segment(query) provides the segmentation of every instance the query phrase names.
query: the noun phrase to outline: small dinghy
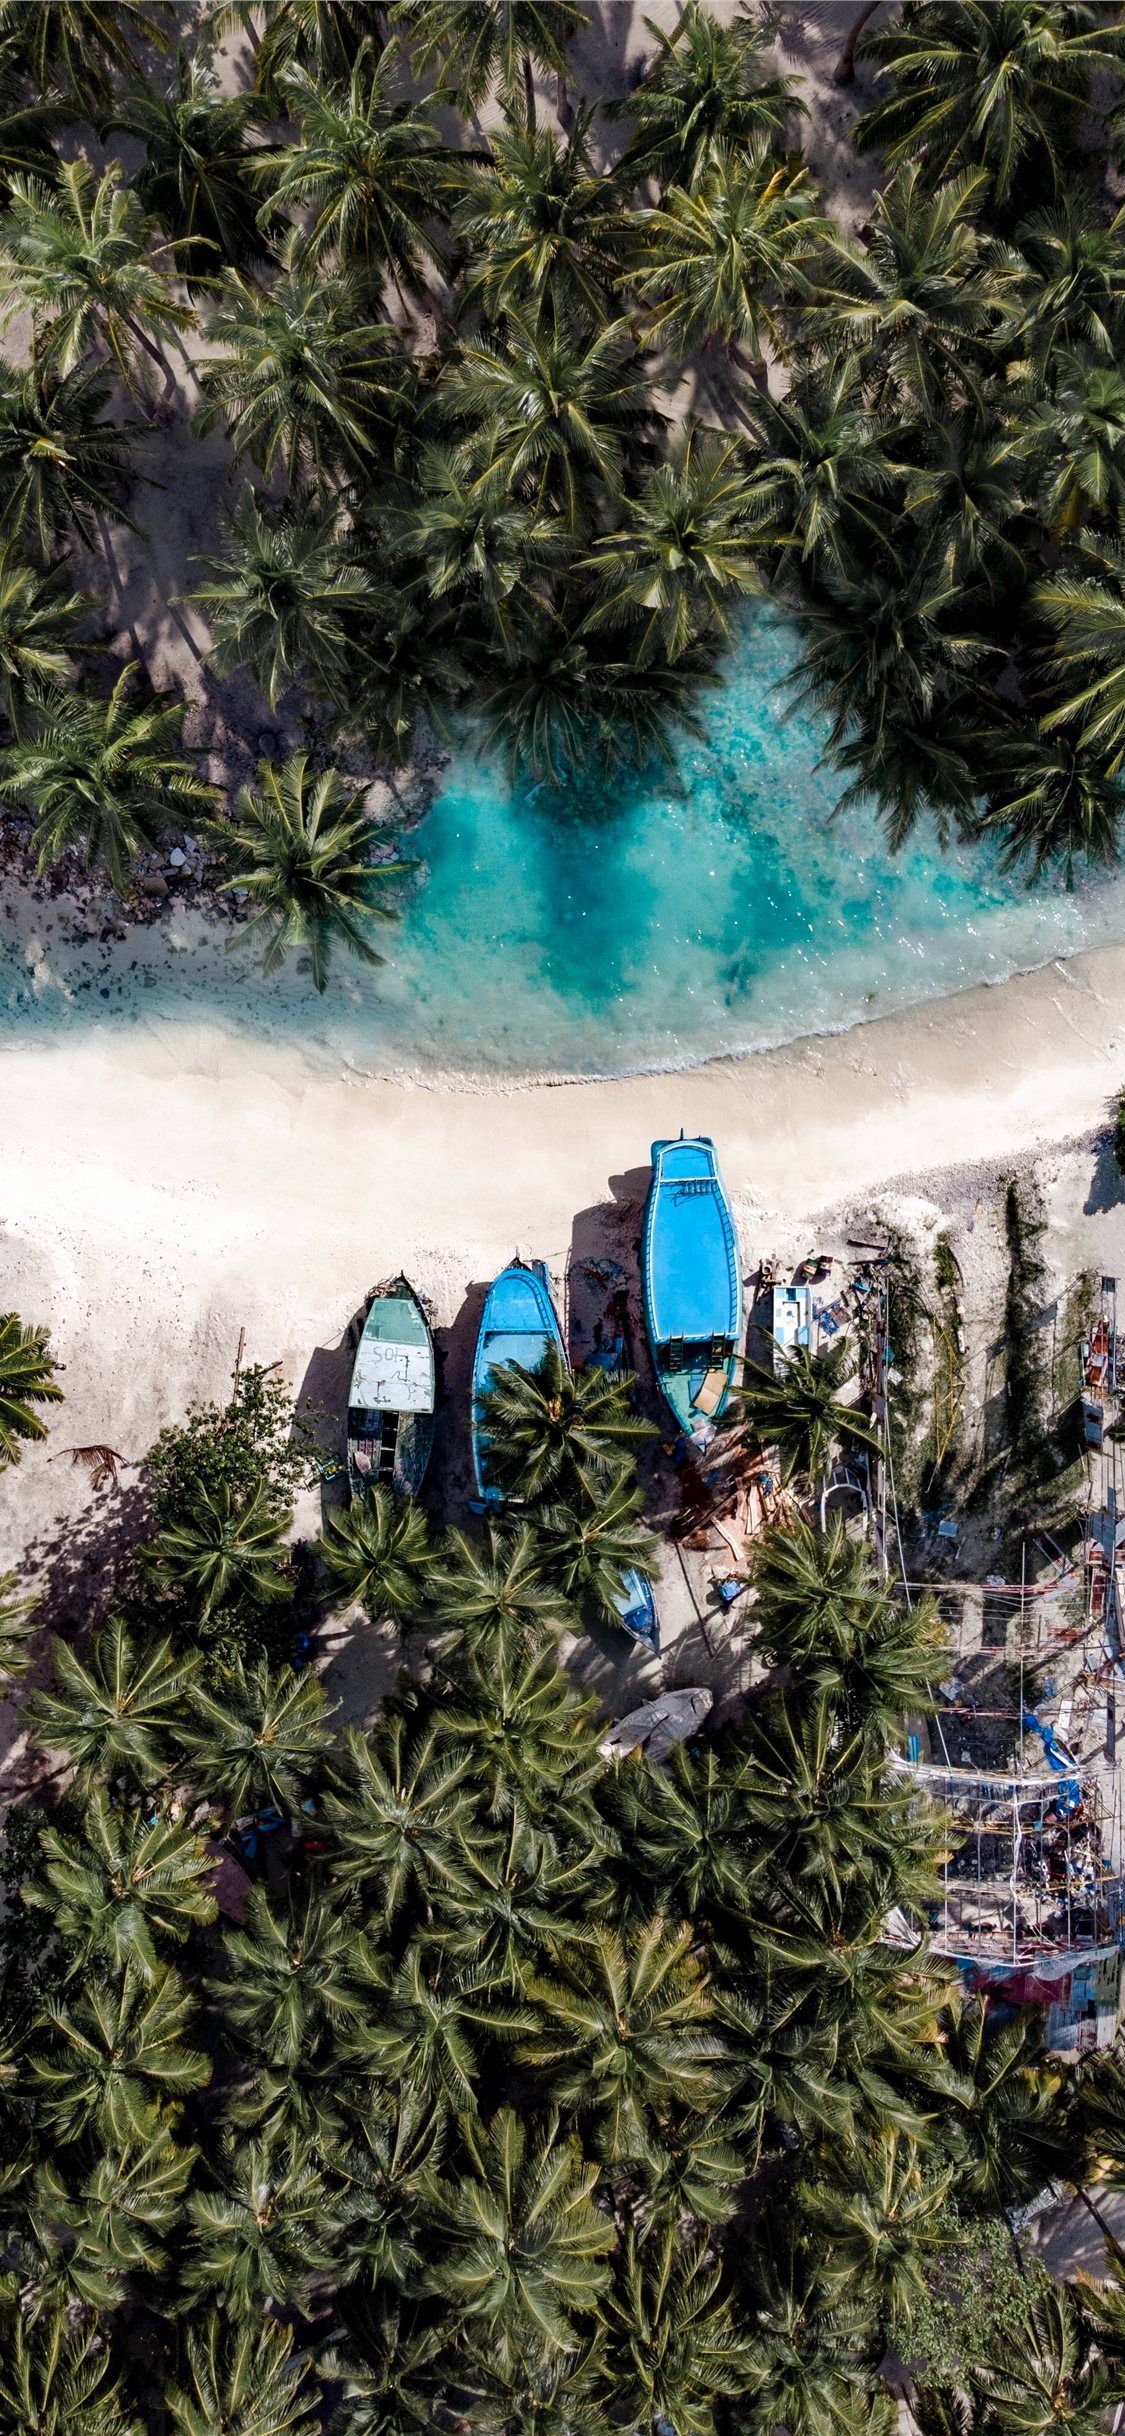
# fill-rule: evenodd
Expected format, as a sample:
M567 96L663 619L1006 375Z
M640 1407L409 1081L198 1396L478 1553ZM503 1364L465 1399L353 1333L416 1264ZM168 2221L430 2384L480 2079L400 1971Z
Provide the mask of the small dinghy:
M348 1480L353 1496L379 1483L401 1494L416 1494L422 1483L432 1447L435 1421L436 1373L432 1332L421 1300L403 1276L376 1291L359 1342L348 1396Z
M708 1688L700 1686L667 1693L629 1713L613 1725L599 1743L599 1753L608 1761L626 1757L635 1750L642 1750L647 1758L656 1765L665 1760L676 1743L686 1740L697 1730L713 1707L713 1694Z
M741 1263L732 1213L711 1139L682 1137L652 1145L652 1178L645 1210L641 1261L646 1328L659 1385L680 1432L703 1444L726 1406L731 1389L742 1327Z
M504 1492L490 1477L487 1435L482 1426L481 1405L497 1370L514 1362L531 1371L537 1368L553 1345L566 1363L567 1356L550 1291L546 1264L537 1261L527 1265L517 1261L502 1271L489 1288L478 1332L472 1379L472 1449L478 1498L492 1508L504 1502Z
M634 1568L630 1568L622 1575L622 1593L614 1601L622 1628L655 1655L659 1648L659 1629L653 1587L647 1577Z

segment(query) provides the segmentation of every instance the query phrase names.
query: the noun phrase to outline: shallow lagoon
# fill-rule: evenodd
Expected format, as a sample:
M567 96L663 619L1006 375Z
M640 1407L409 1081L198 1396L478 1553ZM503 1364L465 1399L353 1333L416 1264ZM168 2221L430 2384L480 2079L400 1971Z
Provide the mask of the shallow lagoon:
M770 615L756 615L732 659L727 680L704 703L705 736L681 744L674 769L585 782L571 790L507 786L498 769L466 755L451 764L440 796L409 842L420 867L399 927L386 933L388 963L372 974L341 958L324 1001L296 973L264 986L244 949L219 954L198 917L176 911L161 927L138 933L96 973L46 929L3 950L7 1027L190 1016L288 1040L364 1071L427 1070L601 1074L693 1061L715 1051L741 1052L884 1013L1125 935L1125 877L1067 893L1058 886L1027 893L978 852L941 853L931 838L890 857L872 815L856 810L831 819L838 788L823 766L824 723L791 711L784 681L794 653L791 630Z

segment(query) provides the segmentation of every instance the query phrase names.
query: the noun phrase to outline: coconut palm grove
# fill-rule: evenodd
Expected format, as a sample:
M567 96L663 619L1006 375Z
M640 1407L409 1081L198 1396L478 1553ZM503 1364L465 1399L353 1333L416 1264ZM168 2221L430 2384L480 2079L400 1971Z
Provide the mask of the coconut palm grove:
M317 1476L307 1424L275 1372L239 1360L230 1396L163 1430L141 1466L144 1524L94 1548L89 1627L43 1647L28 1586L0 1576L0 1700L19 1687L30 1773L0 1832L0 2436L893 2436L907 2403L920 2436L1103 2436L1125 2402L1125 2254L1110 2232L1104 2281L1053 2278L1027 2236L1047 2186L1078 2188L1095 2220L1125 2176L1125 2072L1114 2053L1066 2063L1045 2049L1041 2010L988 2003L929 1946L955 1826L895 1763L951 1670L937 1605L902 1597L819 1494L840 1443L881 1447L832 1349L740 1375L732 1422L775 1456L788 1498L751 1556L751 1686L662 1756L614 1754L561 1644L620 1623L624 1590L656 1562L643 1462L657 1431L621 1370L499 1363L477 1415L493 1486L459 1521L373 1477L298 1540L295 1504ZM481 744L536 785L650 761L705 714L746 605L770 595L798 627L793 693L828 713L835 771L901 844L919 822L993 845L1034 885L1117 860L1125 796L1125 14L1068 0L909 0L857 12L838 75L865 74L854 142L870 171L870 210L845 228L802 157L803 94L776 62L777 7L692 1L648 32L644 73L624 98L582 88L588 12L571 0L0 0L0 795L28 819L39 870L129 896L161 842L195 830L270 971L297 953L321 992L344 953L373 962L404 862L367 803L373 782L436 738ZM205 625L199 676L239 685L284 742L228 795L183 740L189 703L115 648L113 531L157 528L145 446L173 426L190 452L222 439L223 535L167 610ZM67 1390L46 1325L0 1316L0 1467L16 1467ZM394 1634L394 1678L366 1724L343 1723L318 1669L326 1626L348 1611L372 1647ZM101 1445L62 1449L104 1482L125 1458Z

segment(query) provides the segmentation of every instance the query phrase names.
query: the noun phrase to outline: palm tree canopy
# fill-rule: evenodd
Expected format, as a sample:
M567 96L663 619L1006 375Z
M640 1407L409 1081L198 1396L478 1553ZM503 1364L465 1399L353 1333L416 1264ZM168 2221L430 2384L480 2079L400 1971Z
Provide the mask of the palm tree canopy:
M746 1426L779 1451L786 1473L811 1481L825 1474L835 1445L842 1437L877 1448L880 1435L862 1412L841 1398L851 1358L845 1340L814 1353L804 1346L783 1357L780 1373L748 1363L741 1392L740 1417Z
M36 358L63 376L79 368L95 341L103 345L126 388L137 387L137 345L159 361L157 337L192 327L194 312L174 299L169 284L170 250L116 161L98 179L84 161L61 162L54 186L35 178L13 178L7 236L0 246L0 279L10 292L0 317L5 328L19 311L29 310L36 322Z
M724 148L716 152L692 188L671 187L658 207L640 217L634 283L646 305L648 333L686 353L716 339L761 358L769 348L782 357L789 349L780 308L783 297L810 295L805 265L828 226L817 213L815 192L804 166L778 162L768 150L741 157Z
M165 2388L164 2401L174 2436L213 2436L220 2428L234 2436L318 2436L322 2424L316 2398L309 2393L304 2360L293 2357L294 2331L273 2321L233 2323L214 2309L187 2331L187 2384Z
M175 11L167 0L51 0L51 7L28 11L19 0L0 0L0 38L14 33L27 72L41 92L59 88L72 94L87 109L96 109L109 99L111 73L136 73L138 62L134 45L138 40L161 51L166 48L165 28L173 24Z
M200 1662L196 1654L176 1655L166 1640L139 1643L119 1618L98 1634L86 1661L63 1639L54 1645L54 1688L38 1692L28 1713L46 1748L64 1751L82 1789L91 1789L99 1777L112 1780L123 1774L137 1786L152 1788L167 1774L176 1717L197 1676Z
M402 1621L413 1615L425 1595L432 1560L427 1519L422 1508L411 1499L399 1504L385 1485L366 1486L344 1511L328 1516L316 1551L326 1572L333 1597L358 1602L373 1620L388 1616Z
M883 150L892 169L917 162L931 184L965 167L984 166L1000 205L1009 201L1018 182L1030 190L1060 183L1066 141L1090 101L1092 79L1101 71L1117 77L1125 50L1125 34L1096 7L1037 0L908 0L898 16L864 34L862 54L876 65L877 84L886 90L855 127L858 146Z
M281 275L264 294L245 273L227 269L206 333L218 352L202 358L199 377L204 398L196 420L202 434L222 425L238 458L248 454L266 476L282 468L291 487L305 473L322 484L341 473L363 473L374 447L405 410L407 388L401 339L391 326L371 321L363 291L340 271L329 280L297 269L292 238L283 252Z
M217 801L216 790L197 777L189 762L176 751L187 705L167 695L134 696L135 662L124 667L107 699L82 692L43 695L34 706L34 732L0 756L0 771L5 789L36 812L34 839L40 870L70 849L80 852L89 871L103 865L115 887L123 891L138 856L153 845L167 825L209 810Z
M368 935L372 923L393 920L393 911L382 902L382 891L407 871L405 862L372 862L373 826L362 809L366 788L350 788L334 769L311 773L308 754L301 752L282 765L261 764L258 792L245 787L237 797L230 836L232 853L241 866L223 885L246 891L256 910L254 928L264 941L263 972L273 973L292 949L307 954L314 985L321 993L327 987L331 950L337 943L368 966L380 961Z
M76 370L60 378L38 362L22 368L0 361L0 529L33 542L43 559L50 557L73 523L91 547L93 514L101 512L124 522L122 502L128 475L128 452L132 426L104 421L112 390L104 373Z
M209 620L214 664L225 673L249 666L273 710L284 691L299 681L341 697L346 696L349 673L349 644L356 624L370 603L371 579L361 565L355 540L341 526L336 505L297 495L272 510L247 491L232 514L228 552L198 561L211 577L188 596Z
M475 164L462 175L463 192L452 219L453 234L467 250L468 260L461 280L464 306L477 304L492 322L511 309L534 317L542 311L557 320L584 313L595 323L608 317L609 300L621 258L620 220L609 205L605 184L594 168L588 142L593 112L584 107L575 117L566 138L510 120L492 139L488 162Z
M307 1780L332 1742L331 1709L315 1673L295 1674L289 1666L273 1668L263 1659L245 1666L239 1661L227 1670L220 1695L196 1689L191 1720L180 1725L180 1739L189 1771L203 1796L233 1817L272 1805L288 1815L299 1809Z
M143 210L161 223L172 241L172 257L189 284L213 284L224 263L241 264L264 261L267 249L258 221L258 207L247 172L255 157L245 140L256 113L250 96L221 94L214 72L205 58L177 55L175 84L166 94L144 81L130 85L100 122L106 133L125 132L145 144L145 158L134 183Z
M424 288L426 267L433 258L433 238L428 233L440 200L448 149L437 142L430 105L408 98L401 62L393 45L380 52L368 41L357 54L346 89L325 87L297 65L278 78L288 115L300 130L297 144L259 155L253 164L255 177L269 188L269 210L288 210L298 217L292 260L297 272L327 267L361 272L369 283L384 277L416 293Z
M47 1826L40 1838L45 1860L44 1877L25 1888L25 1901L51 1912L58 1931L73 1944L72 1970L79 1971L96 1956L118 1972L132 1961L150 1983L158 1975L157 1937L183 1944L194 1928L215 1918L216 1904L208 1885L215 1866L201 1839L169 1817L158 1813L149 1819L113 1810L104 1791L98 1788L86 1808L83 1843Z
M43 1440L48 1428L35 1407L62 1401L64 1392L54 1375L59 1366L50 1350L49 1328L23 1323L15 1313L0 1315L0 1467L20 1461L23 1441Z
M535 1370L516 1363L497 1366L479 1403L478 1425L488 1444L490 1472L507 1495L523 1501L569 1493L585 1479L610 1476L638 1447L657 1436L656 1428L637 1414L631 1402L632 1379L615 1379L596 1364L575 1373L557 1346L550 1346Z
M143 1552L155 1581L206 1619L216 1608L243 1598L262 1605L286 1597L290 1585L285 1556L289 1517L276 1514L268 1485L261 1482L248 1497L239 1497L225 1481L200 1494L193 1512L176 1521L166 1521Z
M585 10L574 0L489 0L485 8L475 0L391 0L390 21L408 44L415 72L439 66L443 88L465 109L474 110L494 87L509 102L526 76L525 62L561 77L566 71L566 43L586 22Z
M783 131L804 109L795 80L765 73L760 54L769 44L769 32L742 19L725 26L701 0L687 0L671 33L646 18L644 25L657 44L655 60L635 92L611 106L611 115L631 122L634 132L620 166L621 181L651 179L660 187L694 188L702 174L722 153L758 153L764 139Z
M616 2239L611 2220L592 2203L599 2169L582 2158L577 2142L561 2138L554 2117L530 2137L517 2112L506 2106L487 2125L471 2124L466 2141L471 2171L434 2185L434 2216L449 2246L429 2277L433 2290L470 2318L482 2317L495 2328L503 2355L514 2358L527 2348L573 2347L576 2320L593 2312L610 2278L606 2255Z

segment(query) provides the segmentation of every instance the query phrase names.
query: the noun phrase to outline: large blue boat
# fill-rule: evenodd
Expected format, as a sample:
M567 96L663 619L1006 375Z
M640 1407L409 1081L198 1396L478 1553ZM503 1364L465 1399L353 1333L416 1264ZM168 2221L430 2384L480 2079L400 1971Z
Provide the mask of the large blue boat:
M645 1212L642 1245L642 1280L646 1326L657 1379L678 1428L689 1438L711 1428L725 1409L732 1385L742 1328L741 1260L731 1210L712 1141L708 1137L660 1141L652 1145L652 1176Z
M527 1369L536 1369L553 1344L566 1362L566 1352L550 1291L546 1265L537 1261L527 1265L517 1261L501 1272L490 1287L481 1318L474 1359L472 1386L472 1453L478 1496L492 1508L504 1502L504 1491L489 1478L488 1439L481 1425L481 1400L490 1387L496 1369L515 1362Z

